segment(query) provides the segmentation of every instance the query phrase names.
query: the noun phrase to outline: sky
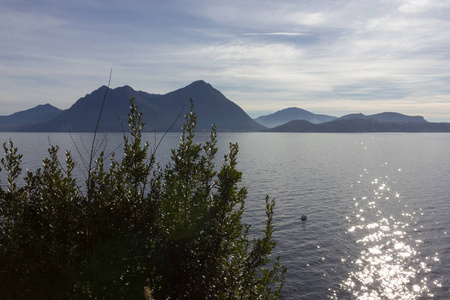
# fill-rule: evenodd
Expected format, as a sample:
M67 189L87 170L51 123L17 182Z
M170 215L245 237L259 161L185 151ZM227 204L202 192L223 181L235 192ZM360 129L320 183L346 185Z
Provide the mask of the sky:
M108 82L112 70L110 88L126 85L151 93L165 94L201 79L209 83L253 117L264 115L289 107L299 107L313 112L338 116L360 112L367 115L390 111L411 115L422 115L429 121L450 121L450 0L314 0L308 1L224 0L145 0L141 1L91 0L60 1L56 0L0 0L0 115L7 115L42 104L49 103L61 109L67 109L77 100Z

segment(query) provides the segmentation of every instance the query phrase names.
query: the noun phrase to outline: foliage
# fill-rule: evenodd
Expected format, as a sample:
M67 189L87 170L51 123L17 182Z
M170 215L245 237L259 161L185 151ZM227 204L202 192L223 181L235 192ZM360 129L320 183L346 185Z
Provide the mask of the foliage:
M236 170L238 149L237 144L230 144L229 154L224 156L224 162L219 170L215 170L216 132L214 126L209 140L203 146L194 142L196 119L191 101L191 112L187 114L178 148L172 151L171 163L162 168L155 163L155 151L150 151L148 143L142 141L142 116L132 98L129 118L130 134L124 134L123 158L108 158L102 151L89 169L84 187L78 185L74 175L75 162L70 152L66 152L64 164L58 160L58 146L51 146L41 168L33 172L27 171L20 185L22 156L11 140L3 145L5 154L0 167L6 174L6 187L0 186L0 293L4 299L144 299L144 287L149 287L154 299L275 299L279 297L284 281L285 266L280 265L279 258L271 263L270 256L276 244L273 240L273 210L275 202L266 197L266 226L261 239L249 240L248 235L249 225L241 222L246 194L246 188L237 188L243 174Z

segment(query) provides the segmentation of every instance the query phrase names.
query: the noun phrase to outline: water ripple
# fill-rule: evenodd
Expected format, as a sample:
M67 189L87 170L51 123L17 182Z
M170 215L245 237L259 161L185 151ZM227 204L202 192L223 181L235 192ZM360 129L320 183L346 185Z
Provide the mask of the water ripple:
M370 184L374 187L371 194L363 191L364 196L348 200L354 203L354 208L351 215L346 217L350 224L346 232L355 237L359 252L356 256L351 258L348 263L343 259L349 270L347 278L340 283L339 290L334 290L330 298L338 299L344 292L356 299L415 299L423 297L433 297L431 285L438 287L443 283L439 280L430 281L428 275L433 269L429 266L439 262L439 253L424 257L419 251L419 245L425 242L418 237L410 235L410 227L414 227L413 233L421 227L417 220L417 216L423 214L413 210L402 204L408 200L401 197L399 191L394 191L390 186L395 186L394 175L390 173L384 176L373 178ZM359 182L363 181L365 176L361 176ZM401 172L401 168L396 171Z

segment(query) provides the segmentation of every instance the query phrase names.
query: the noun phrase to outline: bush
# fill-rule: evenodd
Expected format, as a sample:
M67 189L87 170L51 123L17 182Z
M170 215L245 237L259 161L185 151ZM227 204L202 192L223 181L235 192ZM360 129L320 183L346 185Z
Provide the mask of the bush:
M43 167L33 172L27 171L22 186L17 183L22 173L21 165L22 156L11 140L3 145L5 153L0 165L6 174L6 187L0 189L0 293L4 299L144 299L144 286L149 288L154 299L278 299L284 283L285 266L280 265L279 258L274 261L269 260L274 247L272 218L275 202L266 197L266 224L262 239L248 239L249 225L241 223L247 189L237 187L243 173L236 170L238 145L232 143L220 169L216 170L213 161L217 152L215 128L213 126L209 141L202 145L194 143L196 118L192 111L187 113L178 148L172 151L171 163L162 168L155 163L155 152L149 150L149 145L142 141L142 116L132 98L129 119L130 134L124 134L124 157L116 161L114 154L109 160L102 151L96 159L91 155L84 186L79 186L72 173L76 164L70 152L66 152L64 165L58 159L58 146L50 146L48 157L43 160Z

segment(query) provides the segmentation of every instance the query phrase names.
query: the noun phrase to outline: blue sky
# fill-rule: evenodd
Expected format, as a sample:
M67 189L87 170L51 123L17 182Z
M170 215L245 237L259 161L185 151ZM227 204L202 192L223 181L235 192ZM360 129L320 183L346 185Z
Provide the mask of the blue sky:
M77 99L107 83L112 68L111 88L130 84L134 89L154 93L166 93L185 86L196 80L202 79L211 84L253 117L294 106L315 112L339 116L356 112L370 114L388 111L395 111L411 115L422 115L429 121L450 121L450 0L390 0L242 1L228 0L144 1L46 0L40 1L0 0L0 115L6 115L41 104L48 103L63 109L69 108Z

